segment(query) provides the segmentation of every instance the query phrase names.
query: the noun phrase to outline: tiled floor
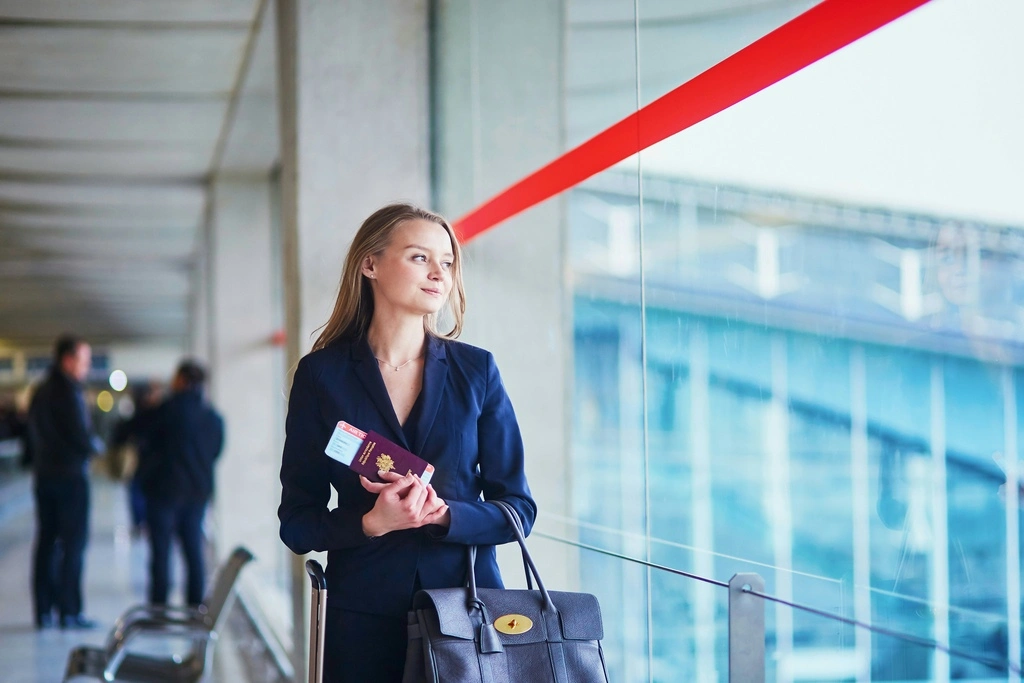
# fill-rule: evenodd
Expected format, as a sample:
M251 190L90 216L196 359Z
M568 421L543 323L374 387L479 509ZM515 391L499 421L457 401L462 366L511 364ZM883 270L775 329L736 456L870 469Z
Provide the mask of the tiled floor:
M102 644L113 622L128 606L144 602L148 551L145 539L134 539L130 537L125 488L101 475L92 479L91 533L86 560L84 597L86 614L99 621L99 628L89 631L36 630L33 625L29 575L35 521L30 478L25 475L13 475L0 482L0 681L7 683L61 682L68 650L79 644ZM225 632L217 644L212 681L246 681L239 659L238 640ZM174 573L176 586L180 587L182 574L181 561L176 559ZM180 602L181 596L175 592L171 600Z

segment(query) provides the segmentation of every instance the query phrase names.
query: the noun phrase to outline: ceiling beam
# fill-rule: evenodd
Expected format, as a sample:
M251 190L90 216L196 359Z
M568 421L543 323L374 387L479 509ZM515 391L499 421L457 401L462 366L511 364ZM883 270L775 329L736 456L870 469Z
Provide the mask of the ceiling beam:
M40 20L181 22L185 23L204 22L251 22L255 0L158 0L154 1L134 0L0 0L0 16L11 19Z
M91 19L40 18L7 17L0 15L0 27L75 29L83 28L92 29L128 30L135 32L182 31L201 31L205 30L226 31L246 31L252 23L247 20L240 21L220 20L163 21L141 20Z

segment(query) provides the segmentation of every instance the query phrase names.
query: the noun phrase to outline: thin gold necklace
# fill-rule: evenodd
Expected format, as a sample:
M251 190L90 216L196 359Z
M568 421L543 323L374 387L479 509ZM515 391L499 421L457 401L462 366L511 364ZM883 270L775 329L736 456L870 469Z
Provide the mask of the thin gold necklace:
M423 353L419 355L410 359L403 363L399 365L393 365L379 358L375 357L378 362L389 367L393 368L395 372L397 372L404 367L416 360L423 357Z

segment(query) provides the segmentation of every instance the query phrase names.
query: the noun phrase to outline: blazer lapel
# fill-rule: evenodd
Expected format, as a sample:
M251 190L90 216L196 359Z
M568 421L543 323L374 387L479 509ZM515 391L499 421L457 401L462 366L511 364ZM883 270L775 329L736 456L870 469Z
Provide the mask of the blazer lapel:
M417 454L421 453L438 411L444 392L448 371L446 348L443 341L428 334L423 375L423 381L420 398L421 404L416 429L416 442L413 446L412 452Z
M394 441L408 450L410 446L406 442L404 433L398 420L378 366L365 338L353 342L351 347L355 373L363 384L367 393L391 429ZM354 425L359 428L366 429L361 425Z

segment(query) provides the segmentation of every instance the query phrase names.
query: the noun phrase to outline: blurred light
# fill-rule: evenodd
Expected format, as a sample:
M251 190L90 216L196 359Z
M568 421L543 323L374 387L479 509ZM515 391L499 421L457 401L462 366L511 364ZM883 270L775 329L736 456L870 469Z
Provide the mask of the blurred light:
M97 396L96 402L99 409L104 412L110 412L114 404L114 400L112 394L104 389Z
M117 403L117 407L118 413L122 418L129 419L135 414L135 406L134 402L130 396L125 395L120 398Z
M121 370L114 370L109 377L109 385L116 391L123 391L127 385L127 375Z

